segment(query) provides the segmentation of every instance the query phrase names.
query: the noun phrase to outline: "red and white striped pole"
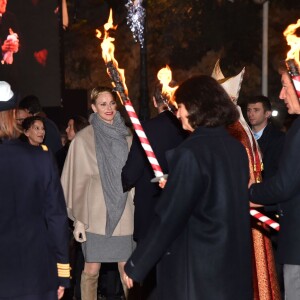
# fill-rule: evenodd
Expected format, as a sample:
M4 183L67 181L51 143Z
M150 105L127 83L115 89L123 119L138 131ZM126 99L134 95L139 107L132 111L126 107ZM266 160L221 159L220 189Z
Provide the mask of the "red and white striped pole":
M143 128L136 113L132 104L125 90L125 86L123 82L119 72L116 66L112 61L108 61L106 64L109 77L111 78L114 88L118 95L121 101L124 105L126 110L133 125L135 131L137 135L146 154L148 160L154 172L155 178L151 182L158 182L162 178L166 178L168 175L164 175L162 170L152 148Z
M281 230L280 229L280 227L279 223L276 222L264 215L258 211L254 209L250 209L250 213L253 217L266 224L277 231Z
M128 98L124 103L127 112L133 125L135 131L139 139L149 161L154 172L156 178L162 178L166 175L164 175L160 166L153 151L153 150L147 137L136 113L130 100Z
M114 91L116 91L121 101L125 106L127 112L133 125L135 131L139 139L148 159L155 174L155 178L150 181L154 182L159 182L161 178L166 178L168 175L164 175L147 137L130 100L128 96L128 92L125 83L125 79L124 74L118 67L118 63L114 56L114 50L115 48L113 43L114 39L109 36L109 29L116 29L113 25L112 11L111 9L108 21L104 26L105 35L101 44L102 52L102 56L107 67L107 72L111 80L114 87ZM97 29L97 37L100 38L102 33Z

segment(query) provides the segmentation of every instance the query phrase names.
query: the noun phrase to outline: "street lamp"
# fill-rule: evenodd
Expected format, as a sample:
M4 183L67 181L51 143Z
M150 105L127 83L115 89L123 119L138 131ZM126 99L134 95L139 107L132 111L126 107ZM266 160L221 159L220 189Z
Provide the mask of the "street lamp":
M262 93L264 96L268 96L268 29L269 9L269 1L254 0L254 2L258 2L263 3L263 24L262 26L263 28L262 33L263 31L262 42Z
M253 3L261 5L263 5L262 30L262 93L264 96L268 96L268 28L269 8L269 1L267 0L253 0ZM234 3L234 0L228 0L228 2Z

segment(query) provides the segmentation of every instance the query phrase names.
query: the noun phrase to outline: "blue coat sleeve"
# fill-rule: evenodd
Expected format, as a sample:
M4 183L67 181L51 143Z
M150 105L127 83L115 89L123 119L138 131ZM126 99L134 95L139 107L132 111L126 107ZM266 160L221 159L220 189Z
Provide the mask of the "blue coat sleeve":
M121 173L123 187L124 191L127 191L134 187L137 181L141 176L143 172L145 164L146 156L138 138L136 134L134 134L132 143L127 160L122 170L122 175Z
M58 275L58 281L60 286L69 287L70 271L68 252L69 235L68 232L68 221L65 201L59 177L57 168L53 160L50 157L49 162L49 169L50 175L45 197L45 217L47 225L50 241L54 251L57 263ZM51 156L51 153L48 154Z
M255 203L264 204L266 205L284 202L290 200L293 196L299 192L300 186L300 181L298 175L300 171L299 155L300 143L300 126L295 125L286 136L284 148L277 172L273 177L266 180L261 183L257 184L253 184L250 189L250 200Z

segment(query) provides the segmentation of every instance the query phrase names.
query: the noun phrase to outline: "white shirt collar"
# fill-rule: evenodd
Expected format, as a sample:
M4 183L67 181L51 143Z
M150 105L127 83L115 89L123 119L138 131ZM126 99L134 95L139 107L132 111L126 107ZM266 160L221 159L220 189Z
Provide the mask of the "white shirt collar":
M264 128L257 132L255 132L253 131L254 138L257 140L262 136L263 132L266 127L266 125Z

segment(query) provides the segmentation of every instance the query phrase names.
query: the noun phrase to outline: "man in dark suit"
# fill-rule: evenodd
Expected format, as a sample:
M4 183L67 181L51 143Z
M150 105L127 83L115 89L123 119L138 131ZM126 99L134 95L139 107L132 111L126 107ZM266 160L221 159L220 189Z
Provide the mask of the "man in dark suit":
M247 115L249 122L251 125L254 136L258 143L262 153L263 167L262 175L264 180L273 176L274 176L278 168L279 160L283 149L285 134L281 131L274 127L270 120L272 113L272 109L271 104L268 98L262 95L251 97L247 104ZM282 295L284 290L282 265L278 263L276 255L278 240L278 232L272 229L269 233L274 253L278 278ZM263 214L265 214L274 220L278 219L278 213L281 214L281 209L279 204L265 207Z
M135 195L134 202L135 206L134 223L134 240L138 243L145 237L152 221L154 217L154 210L162 190L159 187L157 183L150 182L154 175L153 171L144 151L136 135L135 134L128 158L122 172L122 179L125 191L135 186ZM153 103L158 111L158 115L142 124L145 132L147 136L164 174L168 174L168 167L165 155L166 151L176 147L183 141L187 134L182 128L181 124L173 113L169 111L166 103L161 93L161 86L157 85L155 90L153 99ZM142 299L154 299L152 294L150 298L151 290L151 281L153 281L153 272L143 284L142 294Z
M300 118L298 117L294 122L286 135L284 147L278 170L274 176L266 180L261 183L252 185L250 189L250 198L252 202L266 205L270 205L280 203L283 215L280 219L281 226L279 234L277 255L279 263L283 264L285 295L288 300L300 299L300 236L298 232L300 225L300 185L299 172L300 166L299 159L300 137ZM279 96L286 104L289 114L300 114L300 104L290 77L287 72L283 72L282 77L282 89Z
M268 98L262 95L251 98L248 102L247 107L247 116L252 128L253 133L258 143L263 155L263 162L264 166L263 177L264 179L272 177L276 173L278 166L280 156L283 149L284 139L284 133L280 131L272 125L269 121L271 117L271 104Z

